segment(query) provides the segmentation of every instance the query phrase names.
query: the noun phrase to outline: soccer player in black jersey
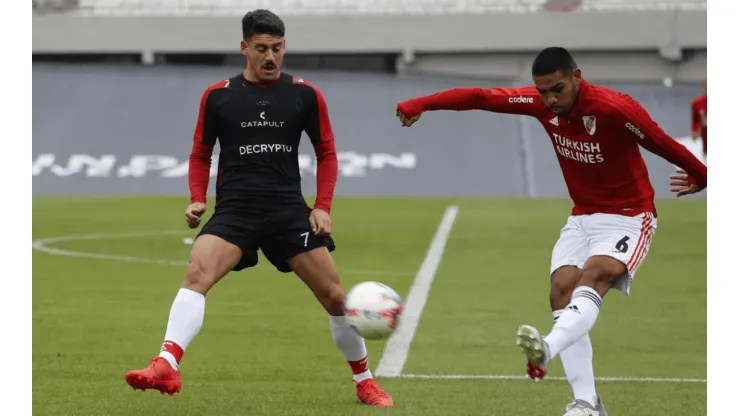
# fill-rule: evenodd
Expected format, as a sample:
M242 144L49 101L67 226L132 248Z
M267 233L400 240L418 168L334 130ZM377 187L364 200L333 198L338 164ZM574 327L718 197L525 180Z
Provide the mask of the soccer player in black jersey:
M205 296L218 281L231 271L238 271L257 265L257 250L261 249L267 259L281 272L294 272L313 292L330 316L330 326L334 340L350 364L359 400L371 406L393 406L393 401L373 379L369 367L364 340L349 326L344 315L345 294L330 252L336 248L332 239L330 212L338 168L333 134L326 103L320 91L301 77L293 76L280 71L285 49L285 25L279 17L267 10L253 10L242 18L241 51L247 59L246 69L239 75L211 84L202 95L189 166L190 204L184 213L189 228L197 228L205 212L212 151L216 141L220 143L215 211L195 240L182 286L172 305L166 332L159 356L152 359L148 367L126 373L126 381L135 389L153 389L170 394L181 391L179 367L184 351L198 333L204 320ZM317 156L317 197L313 209L309 208L302 194L298 158L298 144L304 130L310 139Z

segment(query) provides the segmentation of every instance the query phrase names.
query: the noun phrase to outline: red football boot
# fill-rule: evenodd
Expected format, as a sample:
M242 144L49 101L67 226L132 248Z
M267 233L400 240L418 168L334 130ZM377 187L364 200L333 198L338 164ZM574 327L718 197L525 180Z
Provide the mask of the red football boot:
M357 397L361 402L371 406L382 407L393 407L394 404L392 398L378 385L374 379L370 378L355 384L357 385Z
M153 358L147 368L131 371L126 374L126 382L135 390L140 390L145 391L148 389L154 389L159 391L163 394L173 395L175 393L180 392L181 388L180 372L172 368L168 361L161 357Z
M547 372L547 368L541 368L534 365L529 361L526 366L527 368L527 376L533 380L538 381L542 379L546 376Z

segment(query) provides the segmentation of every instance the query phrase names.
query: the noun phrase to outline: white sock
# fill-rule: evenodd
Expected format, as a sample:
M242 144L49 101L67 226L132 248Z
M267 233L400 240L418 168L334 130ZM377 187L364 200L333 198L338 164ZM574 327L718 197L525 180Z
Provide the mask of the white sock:
M205 306L205 296L189 289L181 288L178 292L170 311L168 323L164 341L159 356L166 359L174 369L178 369L180 361L185 350L201 329L204 320Z
M571 302L566 308L549 334L545 338L550 350L550 359L553 359L565 349L587 334L592 329L596 322L600 309L602 299L594 289L586 286L579 286L574 290Z
M345 316L330 316L330 326L334 341L344 355L353 371L353 378L356 382L360 382L366 379L373 378L368 366L367 350L364 339L357 334L349 325Z
M560 354L561 361L569 383L572 387L575 399L583 400L596 407L597 398L592 360L593 360L593 351L589 335L587 334L565 349ZM564 310L558 310L553 312L554 320L556 324Z

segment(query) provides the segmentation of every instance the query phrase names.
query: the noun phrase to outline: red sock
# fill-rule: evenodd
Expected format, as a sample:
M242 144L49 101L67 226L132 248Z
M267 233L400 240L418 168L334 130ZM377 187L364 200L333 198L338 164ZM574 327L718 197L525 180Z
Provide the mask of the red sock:
M364 373L368 371L368 358L367 356L362 359L358 361L348 361L349 365L351 366L352 370L355 375Z
M175 358L177 365L179 365L183 355L184 351L179 345L171 341L164 341L162 345L161 352L167 352Z

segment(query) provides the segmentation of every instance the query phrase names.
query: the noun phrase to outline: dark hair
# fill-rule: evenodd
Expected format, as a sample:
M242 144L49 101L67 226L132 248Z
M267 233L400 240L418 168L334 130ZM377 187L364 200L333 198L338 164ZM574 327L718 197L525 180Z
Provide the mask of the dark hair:
M246 13L242 19L242 32L244 40L249 40L254 34L269 34L281 37L285 36L285 26L283 21L275 14L268 10L262 9L258 9Z
M577 68L576 63L568 50L561 47L548 47L539 52L532 65L532 76L542 76L551 74L561 70L564 73L569 73Z

